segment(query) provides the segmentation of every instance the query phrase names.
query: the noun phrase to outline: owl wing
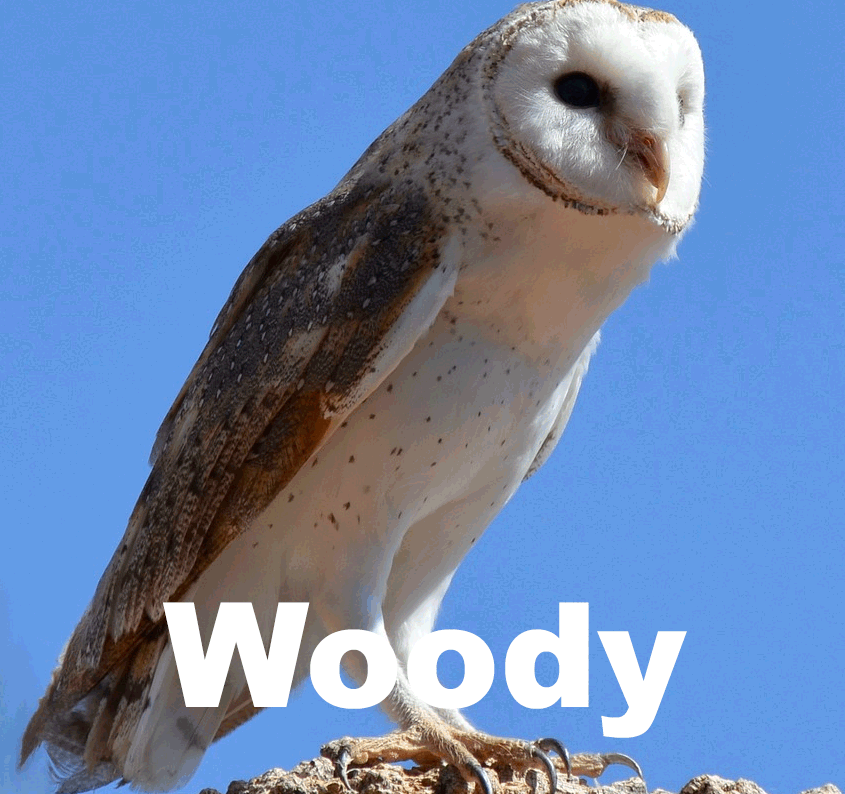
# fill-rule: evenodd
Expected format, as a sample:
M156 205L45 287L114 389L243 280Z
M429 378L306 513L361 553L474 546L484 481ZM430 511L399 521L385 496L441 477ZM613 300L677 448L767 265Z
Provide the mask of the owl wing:
M583 379L587 372L590 360L600 340L600 332L597 332L591 339L569 372L563 384L566 390L562 406L556 419L548 435L542 444L528 470L523 478L523 482L533 476L546 462L556 447L571 416Z
M164 633L163 602L178 600L228 543L238 536L338 428L348 414L388 375L427 329L454 288L457 264L442 254L447 229L434 214L425 196L403 185L401 195L389 187L369 188L344 181L334 193L299 214L275 232L247 265L215 323L208 342L161 427L152 453L153 468L132 513L124 536L102 576L93 599L67 645L51 683L23 737L22 762L45 739L78 759L83 751L89 768L103 757L91 744L112 744L117 691L130 685L139 692L152 674ZM78 704L96 690L96 707L84 718Z

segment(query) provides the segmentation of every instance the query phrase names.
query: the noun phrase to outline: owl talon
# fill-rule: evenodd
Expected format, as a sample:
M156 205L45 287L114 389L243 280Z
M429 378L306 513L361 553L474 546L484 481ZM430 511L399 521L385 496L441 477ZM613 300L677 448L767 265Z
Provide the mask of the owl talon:
M352 756L348 749L344 747L340 751L336 760L335 767L336 774L340 779L346 789L351 791L352 788L348 778L348 765Z
M634 770L639 778L644 781L643 773L638 763L632 758L624 754L618 753L606 753L602 755L602 759L606 762L605 767L615 764L626 766Z
M559 741L552 737L538 739L533 745L546 753L555 752L562 760L566 769L568 778L572 776L572 767L569 753L565 746Z
M549 779L550 792L553 794L557 791L557 772L551 759L542 748L536 743L531 746L531 756L541 761L544 766Z
M349 764L353 759L352 751L347 742L351 740L347 738L335 740L321 747L321 755L334 762L334 766L335 774L340 780L347 791L353 790L349 780L348 773Z
M467 765L469 770L473 773L481 790L481 794L494 794L491 782L486 772L480 764L476 763L471 763Z

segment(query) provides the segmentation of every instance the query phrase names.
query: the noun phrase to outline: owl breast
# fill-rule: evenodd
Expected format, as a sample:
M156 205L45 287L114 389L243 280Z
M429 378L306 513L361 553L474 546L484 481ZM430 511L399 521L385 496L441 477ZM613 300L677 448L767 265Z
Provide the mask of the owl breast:
M329 630L369 627L379 619L393 560L408 532L450 505L461 505L460 520L445 521L430 533L429 559L454 570L470 546L517 488L554 422L562 404L565 375L560 359L534 362L507 343L499 343L457 313L453 298L407 357L358 408L255 523L249 534L269 537L287 564L283 591L313 604Z

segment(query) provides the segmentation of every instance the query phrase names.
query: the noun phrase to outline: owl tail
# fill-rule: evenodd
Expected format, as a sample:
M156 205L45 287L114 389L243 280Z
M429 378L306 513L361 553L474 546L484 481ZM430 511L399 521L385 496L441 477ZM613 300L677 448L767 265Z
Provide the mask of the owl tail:
M218 708L187 708L185 704L171 647L163 634L157 641L144 643L138 647L129 662L118 668L112 668L88 694L69 707L63 706L60 685L61 662L23 737L21 763L25 761L40 744L44 743L51 762L51 770L61 794L74 794L106 785L116 780L131 781L132 787L145 791L168 791L186 782L194 772L212 741L256 713L250 700L242 704L245 681L239 665L233 665Z
M40 701L38 709L28 723L22 741L20 765L24 763L40 744L44 743L50 760L51 774L57 785L57 792L80 792L103 786L119 778L120 774L114 763L104 759L87 764L85 754L92 758L98 748L97 731L92 732L92 728L103 726L109 701L109 693L114 690L115 676L110 673L84 698L70 708L61 706L61 688L59 684L62 667L61 659L45 694Z

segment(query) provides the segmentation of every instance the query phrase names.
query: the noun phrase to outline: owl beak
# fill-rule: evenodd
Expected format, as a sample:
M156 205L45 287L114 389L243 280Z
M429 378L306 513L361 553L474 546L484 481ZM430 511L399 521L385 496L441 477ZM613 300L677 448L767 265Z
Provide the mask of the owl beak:
M661 137L649 132L638 132L633 135L628 152L636 158L647 180L657 190L652 205L655 209L663 199L668 189L670 173L670 158L667 144Z

